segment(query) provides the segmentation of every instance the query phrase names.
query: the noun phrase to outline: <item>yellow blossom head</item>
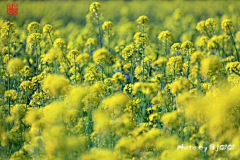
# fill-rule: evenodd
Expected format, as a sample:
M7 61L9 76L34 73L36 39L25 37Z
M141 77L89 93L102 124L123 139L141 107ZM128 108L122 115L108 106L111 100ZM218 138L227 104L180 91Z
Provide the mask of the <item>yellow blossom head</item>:
M60 38L57 38L54 42L53 46L54 48L58 48L62 49L66 48L66 46L64 40Z
M201 70L202 74L207 75L209 73L215 74L217 72L222 68L222 64L221 61L218 56L214 55L212 55L206 58L201 61Z
M143 15L141 16L139 16L137 20L136 20L139 25L145 25L149 24L149 18L147 16Z
M158 36L158 40L161 41L165 42L166 41L171 41L169 42L173 41L173 35L170 31L166 30L167 31L162 31Z
M113 26L113 23L110 21L105 21L102 26L103 31L109 32L108 31L112 30Z
M19 74L19 73L22 68L23 70L24 64L21 59L17 58L12 58L8 63L7 68L8 72L13 75L15 74Z
M92 14L95 14L99 12L101 7L101 4L98 2L94 2L90 5L89 10Z
M93 61L97 64L109 64L111 61L111 57L112 57L110 53L107 49L103 48L99 49L95 51L94 50L93 57Z
M43 81L43 86L42 86L44 91L48 91L54 96L65 94L69 91L70 87L70 83L68 79L67 79L62 75L53 74L49 74Z
M31 33L35 33L39 32L39 28L40 24L37 22L33 22L29 23L29 24L27 28L27 30L29 31L30 35Z
M52 33L53 33L53 29L54 29L52 25L48 24L46 24L43 28L43 33L44 35L48 35Z
M228 34L232 31L233 33L234 31L234 26L232 20L228 19L226 19L222 21L221 26L224 31Z

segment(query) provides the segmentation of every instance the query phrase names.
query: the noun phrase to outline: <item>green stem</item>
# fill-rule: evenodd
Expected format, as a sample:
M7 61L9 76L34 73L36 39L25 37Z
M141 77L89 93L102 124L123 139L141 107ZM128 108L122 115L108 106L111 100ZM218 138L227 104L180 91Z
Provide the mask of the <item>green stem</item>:
M39 53L39 57L41 58L41 50L40 44L38 42ZM40 60L41 71L42 73L42 64L41 59Z
M233 34L229 26L227 25L228 28L230 32L230 36L232 40L233 45L236 52L238 62L240 59L239 58L239 54L237 48L236 49L236 44L233 37Z
M74 70L75 82L75 86L77 84L76 75L76 58L74 54Z
M200 91L201 89L201 84L200 86L201 82L200 71L200 62L198 62L198 68L197 77L198 75L197 80L197 90Z
M89 56L91 53L91 45L88 46L89 52Z
M9 107L8 113L10 116L10 97L8 97L8 109Z
M211 36L208 32L205 26L204 29L209 39L210 37L211 39Z
M108 49L110 52L110 31L108 27Z
M100 65L101 69L101 79L103 82L103 67L101 66Z
M142 73L142 80L144 83L144 48L142 44L142 57L141 55L142 61L142 70L143 68Z
M9 32L11 31L8 31L8 45L7 43L8 47L8 62L10 59L10 43L9 40L10 42L10 38L9 34L10 36ZM8 72L8 90L10 90L10 75Z
M190 70L190 56L188 51L187 54L187 69L186 78L188 78Z
M36 76L38 73L38 55L37 48L34 48L36 53ZM36 45L37 47L37 42Z
M48 36L49 35L52 46L53 48L53 42L50 32L48 32Z
M97 22L99 34L98 36L99 40L99 44L102 49L102 35L100 23L99 14L97 11Z
M133 65L133 60L131 58L131 84L135 83L134 82L134 78Z

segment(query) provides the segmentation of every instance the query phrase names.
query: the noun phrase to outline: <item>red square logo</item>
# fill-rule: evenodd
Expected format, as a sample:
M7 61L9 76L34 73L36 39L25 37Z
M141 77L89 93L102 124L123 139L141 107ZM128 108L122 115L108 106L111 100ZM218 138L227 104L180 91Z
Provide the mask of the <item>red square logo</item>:
M18 15L18 4L16 3L8 3L7 6L7 14L10 15Z

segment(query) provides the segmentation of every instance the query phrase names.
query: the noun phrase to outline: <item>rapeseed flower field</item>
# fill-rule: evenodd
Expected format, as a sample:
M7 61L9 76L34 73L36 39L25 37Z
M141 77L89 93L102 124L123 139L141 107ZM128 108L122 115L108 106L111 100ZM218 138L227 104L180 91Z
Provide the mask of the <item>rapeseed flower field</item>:
M18 6L18 15L6 15L6 2L0 2L1 9L0 16L0 69L0 160L156 160L240 160L240 14L238 1L196 1L192 2L184 1L133 1L129 2L115 1L107 2L103 1L97 2L84 1L80 2L49 1L45 2L35 1L14 1Z

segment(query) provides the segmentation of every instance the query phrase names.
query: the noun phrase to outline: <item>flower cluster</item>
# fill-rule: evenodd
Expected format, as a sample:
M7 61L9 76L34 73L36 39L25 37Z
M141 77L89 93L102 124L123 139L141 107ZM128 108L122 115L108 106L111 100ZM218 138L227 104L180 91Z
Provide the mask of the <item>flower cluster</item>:
M0 159L13 160L144 160L208 160L238 160L240 156L240 99L240 59L239 55L240 43L239 18L240 12L238 3L233 6L226 2L229 6L224 8L216 5L221 2L207 2L215 5L208 10L199 7L206 2L191 3L182 1L172 5L163 3L159 4L151 1L137 2L93 2L88 9L85 2L67 2L63 10L59 3L47 3L52 7L49 14L45 14L49 6L45 5L41 8L42 3L21 3L21 8L25 5L36 5L30 15L25 16L25 12L14 18L14 22L2 20L5 16L0 16L0 29L1 33L0 50ZM133 19L140 11L146 14ZM185 10L178 9L180 2ZM197 149L187 148L181 146L193 146ZM219 148L210 149L214 145ZM86 17L83 15L88 10ZM209 149L199 150L204 147Z

